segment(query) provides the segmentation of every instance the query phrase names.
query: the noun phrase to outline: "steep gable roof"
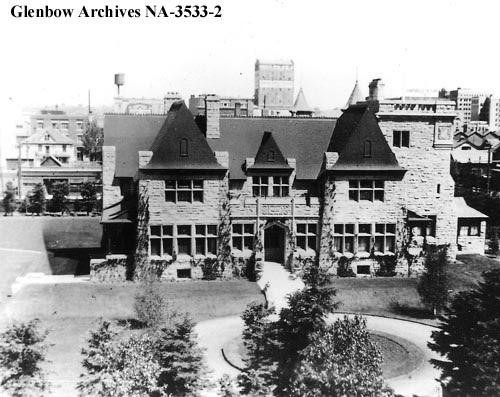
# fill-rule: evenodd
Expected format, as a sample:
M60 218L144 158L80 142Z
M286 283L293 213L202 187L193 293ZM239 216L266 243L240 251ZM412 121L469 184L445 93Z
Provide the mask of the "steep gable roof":
M309 105L305 97L305 95L302 88L300 88L300 89L293 107L293 112L298 113L312 113L313 111Z
M199 129L194 120L193 116L183 101L177 101L172 106L163 125L151 146L151 150L153 153L150 163L142 170L218 170L223 171L224 169L218 162L205 137Z
M62 164L58 159L51 155L49 155L49 156L42 160L42 161L40 164L41 167L51 167L55 166L60 167L62 166Z
M343 115L339 119L333 132L328 151L339 153L339 158L331 170L342 171L396 171L404 172L403 168L399 166L396 157L389 146L378 124L378 122L374 114L367 106L358 105L354 105L344 111Z
M293 170L288 164L279 147L273 137L272 132L264 132L260 146L255 157L255 161L253 165L248 169L253 171L274 169L273 170L279 169L282 170Z

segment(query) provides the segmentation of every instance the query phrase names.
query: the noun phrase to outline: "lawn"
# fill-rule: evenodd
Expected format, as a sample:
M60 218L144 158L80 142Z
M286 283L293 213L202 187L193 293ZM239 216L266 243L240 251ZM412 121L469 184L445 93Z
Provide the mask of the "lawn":
M337 290L337 297L341 304L338 311L354 312L421 321L431 325L437 325L437 321L432 319L421 303L417 290L418 279L412 278L338 278L333 283ZM470 289L480 281L482 272L495 268L500 268L500 261L478 255L460 255L455 263L449 265L450 288L454 293L463 290Z
M74 387L81 370L81 349L85 344L90 330L95 328L100 318L109 319L129 319L134 317L133 302L139 286L131 283L120 285L106 285L90 283L77 284L35 285L27 286L7 301L3 308L6 314L0 321L0 326L4 326L6 321L15 319L24 320L39 318L43 328L49 330L48 341L51 345L48 351L48 362L45 367L49 372L49 378L57 386L54 395L69 396L75 395ZM250 301L264 301L263 296L255 283L240 280L236 281L192 281L161 284L162 293L175 308L189 313L195 322L223 316L239 315Z

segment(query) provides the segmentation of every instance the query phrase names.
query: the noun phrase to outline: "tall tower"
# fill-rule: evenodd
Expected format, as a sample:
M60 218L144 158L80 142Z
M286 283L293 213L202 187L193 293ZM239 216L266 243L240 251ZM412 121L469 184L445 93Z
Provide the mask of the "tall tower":
M269 61L257 60L255 64L255 104L259 107L273 109L289 109L293 107L294 101L294 63L292 60L276 61Z

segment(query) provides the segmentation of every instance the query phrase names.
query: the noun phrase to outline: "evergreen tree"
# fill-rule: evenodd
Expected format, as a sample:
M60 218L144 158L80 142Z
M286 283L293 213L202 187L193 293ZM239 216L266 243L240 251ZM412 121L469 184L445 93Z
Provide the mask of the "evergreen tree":
M447 273L448 263L447 252L448 246L428 246L425 256L425 270L420 279L417 288L423 302L433 312L434 316L444 308L447 302L448 298L449 281Z
M28 203L29 211L38 215L43 214L45 211L46 206L45 187L41 183L37 183L34 187L31 192L28 199Z
M6 394L14 397L41 396L48 390L48 383L42 370L40 364L45 360L46 348L45 339L47 334L39 330L38 325L38 321L34 320L27 323L16 323L0 334L0 394L7 393Z
M11 181L6 184L6 190L5 190L3 199L2 203L4 211L4 216L11 215L13 215L16 206L15 197L15 190Z
M63 211L66 207L66 197L69 193L69 186L67 182L55 182L53 185L51 190L52 194L51 206L52 211L57 212Z
M500 269L495 269L483 274L483 280L476 289L458 293L452 301L449 307L445 308L444 315L440 318L442 322L441 329L432 333L433 343L429 343L429 347L443 356L443 360L432 360L433 364L442 371L440 378L450 396L476 396L483 397L500 395Z
M375 343L371 340L370 335L366 327L366 321L360 316L355 316L352 320L346 317L336 320L334 324L312 334L310 339L310 343L300 354L301 360L294 372L292 384L289 390L289 396L306 397L356 396L389 396L393 393L384 386L384 381L381 368L382 356Z
M96 207L97 201L97 188L95 183L91 181L87 181L81 184L80 193L83 201L84 207L88 215Z

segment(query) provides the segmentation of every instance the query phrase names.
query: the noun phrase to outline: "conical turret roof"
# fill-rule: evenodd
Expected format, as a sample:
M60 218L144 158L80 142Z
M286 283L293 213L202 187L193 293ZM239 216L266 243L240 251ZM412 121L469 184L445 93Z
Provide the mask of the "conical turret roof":
M354 87L352 91L346 104L346 110L350 106L356 104L357 102L364 101L364 100L363 96L359 87L358 80L356 80Z
M298 113L312 113L313 109L309 106L302 88L300 88L300 89L293 107L293 112Z

